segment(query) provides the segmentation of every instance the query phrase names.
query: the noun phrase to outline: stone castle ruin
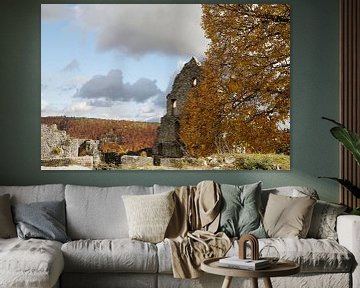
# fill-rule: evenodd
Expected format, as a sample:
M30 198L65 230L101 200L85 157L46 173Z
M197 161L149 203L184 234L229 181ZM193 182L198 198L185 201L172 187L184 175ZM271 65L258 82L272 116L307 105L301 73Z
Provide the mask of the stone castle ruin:
M78 150L79 144L77 139L72 139L68 136L66 132L58 129L56 124L50 125L41 124L41 159L63 158L76 157L78 156Z
M81 139L77 139L71 138L64 130L59 130L56 124L50 125L41 124L41 162L42 166L61 166L78 165L91 168L99 164L100 160L100 152L98 149L99 141L95 140Z
M153 151L155 164L157 163L156 158L180 158L184 156L184 148L179 138L180 121L182 110L187 98L187 96L191 89L197 85L200 81L202 68L200 63L193 57L188 63L186 63L175 79L172 86L172 91L166 96L166 108L167 106L166 114L161 119L160 127L158 133L156 142Z

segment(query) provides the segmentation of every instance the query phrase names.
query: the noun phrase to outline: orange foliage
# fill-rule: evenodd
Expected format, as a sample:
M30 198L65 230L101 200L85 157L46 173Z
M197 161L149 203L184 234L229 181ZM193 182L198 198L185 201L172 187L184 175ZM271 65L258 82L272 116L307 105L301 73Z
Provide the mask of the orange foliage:
M49 125L56 124L59 130L65 130L69 136L73 138L99 140L101 144L100 149L104 152L109 152L126 153L130 151L138 151L146 148L153 147L156 139L157 130L159 126L159 123L153 123L132 121L120 120L112 120L88 118L80 118L60 116L58 117L41 117L41 123Z
M202 24L207 38L211 41L203 65L203 73L202 80L196 88L190 93L183 109L184 116L181 121L180 137L188 152L195 156L204 156L219 152L230 152L237 147L245 147L247 152L268 153L275 153L281 151L289 151L290 143L289 130L290 108L290 7L286 4L208 4L203 6Z

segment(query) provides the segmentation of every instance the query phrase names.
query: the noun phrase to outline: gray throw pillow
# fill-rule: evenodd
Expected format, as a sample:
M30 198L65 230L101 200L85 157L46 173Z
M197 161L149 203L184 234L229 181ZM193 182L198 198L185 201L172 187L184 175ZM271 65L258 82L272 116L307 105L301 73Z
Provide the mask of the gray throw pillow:
M219 231L225 232L230 237L239 237L244 234L252 234L258 238L266 238L266 234L262 224L260 213L261 182L240 186L224 184L221 185L222 198L222 207L220 217Z
M11 211L10 197L8 193L4 195L0 196L0 238L11 238L16 237L16 231L12 216Z
M328 239L337 240L336 221L337 217L345 212L347 208L346 206L327 202L318 200L315 205L313 212L312 217L310 228L308 234L308 238L323 239Z
M35 238L58 241L63 243L71 240L70 239L65 232L65 201L50 201L46 202L37 202L26 204L15 204L13 207L13 213L18 235L19 238L26 239Z

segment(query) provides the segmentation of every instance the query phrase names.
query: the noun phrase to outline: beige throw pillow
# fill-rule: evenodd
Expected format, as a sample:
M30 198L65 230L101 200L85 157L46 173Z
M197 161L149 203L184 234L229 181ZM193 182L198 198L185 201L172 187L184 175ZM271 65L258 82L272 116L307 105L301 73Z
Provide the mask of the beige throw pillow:
M267 204L263 221L264 227L269 237L288 238L298 237L301 238L306 238L310 225L313 210L316 200L310 197L295 197L281 196L273 194L269 194L269 199Z
M11 210L10 198L11 197L7 194L0 196L0 238L12 238L17 236L16 231L15 225L13 221Z
M161 242L164 238L167 227L174 211L175 203L173 196L174 191L152 195L126 195L122 196L126 212L129 229L129 238L154 243Z

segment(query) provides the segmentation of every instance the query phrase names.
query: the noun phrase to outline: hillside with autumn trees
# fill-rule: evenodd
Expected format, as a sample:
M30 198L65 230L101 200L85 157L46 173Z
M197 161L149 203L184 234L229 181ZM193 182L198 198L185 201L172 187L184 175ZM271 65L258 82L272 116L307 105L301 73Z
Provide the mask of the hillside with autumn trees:
M122 153L135 152L154 147L153 146L155 141L159 123L139 122L135 121L117 120L111 120L91 118L82 118L59 116L55 116L51 117L41 117L41 123L48 125L56 124L58 129L61 130L66 131L69 136L73 138L84 139L100 140L100 150L105 153L111 152Z
M216 153L232 153L236 147L246 148L246 153L277 153L290 154L290 6L286 4L203 4L202 26L206 36L210 41L205 60L202 64L203 73L201 81L190 93L184 106L181 122L180 137L190 155L197 157L210 155Z

